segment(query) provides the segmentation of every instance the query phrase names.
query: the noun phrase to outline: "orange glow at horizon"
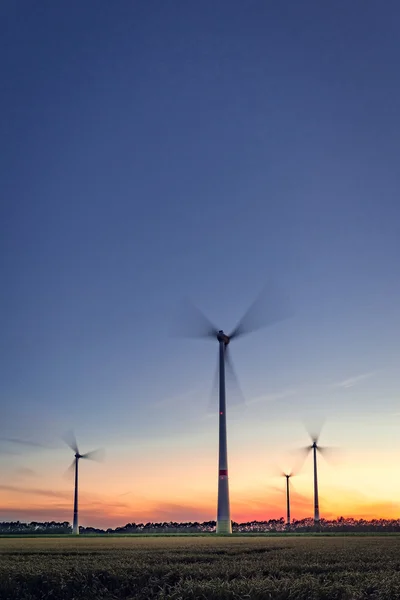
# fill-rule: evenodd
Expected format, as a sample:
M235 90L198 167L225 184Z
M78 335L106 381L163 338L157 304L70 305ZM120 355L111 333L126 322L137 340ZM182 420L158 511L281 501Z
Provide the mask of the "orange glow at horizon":
M160 503L143 501L142 502L110 499L105 498L101 500L82 493L79 511L81 525L105 527L121 526L131 522L170 522L201 521L215 520L216 503L209 501L195 504L195 498L173 502L168 500ZM13 492L1 493L0 515L2 520L41 521L72 521L72 493L70 500L48 500L44 503L36 497L21 498L21 494ZM321 518L334 519L341 516L366 519L381 518L394 519L399 518L398 504L376 499L361 498L356 492L347 496L342 495L332 498L331 502L325 502L321 495ZM285 495L275 492L264 500L261 496L251 499L244 496L232 499L231 504L232 520L237 522L262 521L273 519L286 518L285 509ZM313 511L312 496L299 496L293 493L291 501L292 518L297 519L312 517Z
M109 444L105 463L83 461L80 467L79 520L81 525L106 528L120 526L130 522L208 521L216 519L217 481L217 433L208 420L205 426L196 423L197 430L178 436ZM347 450L334 465L319 457L318 469L320 512L322 518L352 517L357 518L399 518L400 479L392 475L397 472L397 456L393 449L397 436L397 422L388 421L379 440L375 440L375 447L371 448L367 421L363 426L364 439L355 440L350 426L349 434L353 447L347 442L343 425L337 438L335 423L323 433L323 442L329 446L331 437ZM231 517L233 521L240 522L286 517L285 481L278 473L283 469L292 469L298 459L298 450L308 439L297 423L286 425L283 438L280 429L271 427L266 440L264 424L254 421L246 423L232 421L229 430L229 466ZM0 487L0 520L43 521L72 521L73 497L73 480L67 480L62 476L72 459L68 447L29 455L23 466L10 457L4 463L6 475ZM300 519L313 516L313 493L312 460L310 454L297 474L291 480L291 519ZM375 427L375 416L369 427ZM287 450L292 443L294 450Z
M121 482L119 469L108 472L106 476L87 468L81 475L79 504L80 524L88 526L111 527L122 526L129 522L202 521L215 520L216 508L216 479L210 464L196 465L196 479L191 481L182 479L187 470L185 462L174 467L175 477L171 478L171 473L160 468L157 479L146 473L146 468L142 465L132 477L131 489ZM321 464L320 473L320 509L322 518L352 517L357 518L398 518L400 514L398 505L389 499L399 497L400 490L394 493L390 482L385 489L378 480L374 491L360 492L361 487L348 470L342 470L333 487L327 476L328 468ZM0 520L43 521L72 521L73 484L58 481L50 487L43 481L34 483L30 480L3 487L0 491ZM283 479L277 478L263 481L256 472L243 472L238 463L230 476L231 518L237 522L262 521L274 518L286 517L286 499ZM300 519L313 516L312 478L308 474L294 479L291 488L291 518ZM354 486L348 486L349 480L353 480Z

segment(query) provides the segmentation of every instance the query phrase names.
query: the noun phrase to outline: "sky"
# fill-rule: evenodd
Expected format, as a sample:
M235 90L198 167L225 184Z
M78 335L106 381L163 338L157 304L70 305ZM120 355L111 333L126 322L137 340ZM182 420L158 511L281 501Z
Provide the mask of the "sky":
M284 482L278 472L297 466L300 448L309 442L307 430L324 421L320 442L337 448L334 461L319 460L321 516L400 517L399 439L400 417L399 332L400 318L399 207L400 105L400 5L395 1L273 2L262 0L138 1L74 0L64 3L4 0L0 6L0 130L3 152L0 168L0 417L0 520L72 520L72 482L63 475L73 457L61 436L73 427L82 452L101 446L107 451L105 463L81 461L80 520L83 525L111 527L129 522L216 519L218 422L217 401L212 392L218 343L178 337L174 331L192 328L182 305L188 297L219 327L229 332L267 282L273 305L282 290L291 305L290 318L232 343L231 351L244 401L235 386L227 387L228 445L232 520L241 521L284 516ZM309 456L293 482L292 517L312 516L312 464Z

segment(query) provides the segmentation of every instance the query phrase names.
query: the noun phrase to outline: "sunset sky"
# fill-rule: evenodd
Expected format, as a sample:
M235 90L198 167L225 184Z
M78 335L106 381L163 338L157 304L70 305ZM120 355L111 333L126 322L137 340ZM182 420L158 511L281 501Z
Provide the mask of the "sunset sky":
M400 205L399 201L400 107L400 4L389 0L381 5L363 0L324 2L141 0L42 2L25 1L0 3L1 73L0 115L2 142L0 244L0 520L72 520L73 483L63 476L73 457L61 436L73 427L82 453L100 446L106 449L105 463L81 461L80 523L113 528L128 522L210 520L216 517L218 421L216 398L209 409L217 357L217 343L173 337L184 298L191 298L218 326L230 331L267 280L289 296L293 316L232 344L231 351L245 403L228 387L228 444L232 519L239 521L285 516L284 480L276 474L296 465L309 438L306 430L323 421L320 443L336 447L334 460L319 460L321 516L400 517ZM312 464L309 456L293 482L292 517L312 516Z

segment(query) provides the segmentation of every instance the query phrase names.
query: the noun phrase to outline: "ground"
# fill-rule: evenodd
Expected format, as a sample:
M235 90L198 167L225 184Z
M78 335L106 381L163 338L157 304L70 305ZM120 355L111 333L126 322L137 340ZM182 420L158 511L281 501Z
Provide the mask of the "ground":
M400 536L342 536L322 537L258 536L252 537L242 536L223 538L211 535L200 537L156 537L4 538L0 539L0 600L28 600L53 598L58 600L121 599L149 600L154 598L175 600L196 599L224 599L351 600L393 600L400 597Z

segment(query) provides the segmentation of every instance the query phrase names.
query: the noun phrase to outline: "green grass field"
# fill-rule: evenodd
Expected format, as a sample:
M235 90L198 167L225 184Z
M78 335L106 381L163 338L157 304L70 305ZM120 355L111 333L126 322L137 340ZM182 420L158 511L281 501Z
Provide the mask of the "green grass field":
M154 598L175 600L194 599L273 599L302 600L346 599L393 600L400 597L400 536L268 537L245 537L220 538L211 535L202 537L143 537L19 538L0 538L0 600L67 599L125 599L146 600Z

